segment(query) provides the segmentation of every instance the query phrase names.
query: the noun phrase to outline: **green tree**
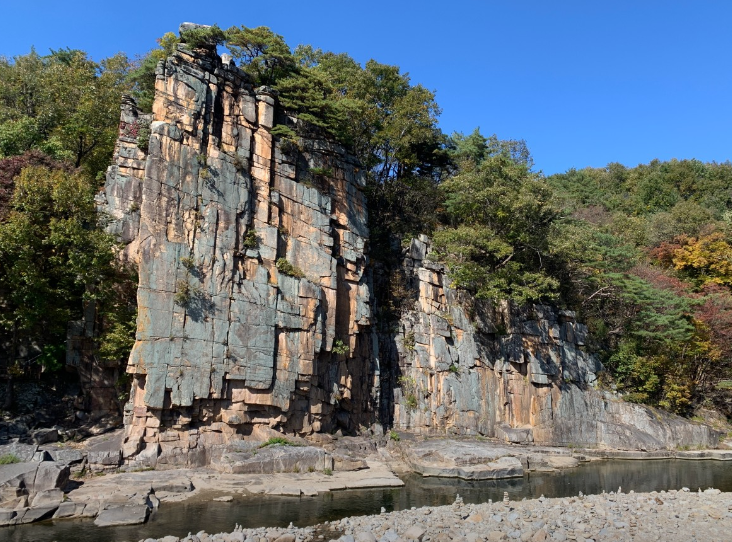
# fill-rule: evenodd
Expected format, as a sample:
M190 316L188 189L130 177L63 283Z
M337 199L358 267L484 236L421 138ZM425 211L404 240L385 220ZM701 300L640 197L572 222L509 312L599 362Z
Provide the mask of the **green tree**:
M470 290L479 298L501 299L508 298L521 303L556 298L559 283L548 271L551 257L548 239L551 226L558 214L551 200L552 192L541 176L531 171L529 160L522 160L511 152L512 143L494 140L492 145L486 145L486 156L478 166L468 161L460 173L444 182L440 187L445 196L445 205L449 226L434 232L434 245L438 256L449 265L451 278L456 286Z
M97 63L89 59L83 51L62 49L43 57L34 52L11 59L0 59L0 153L4 156L20 154L32 148L40 149L57 158L71 160L76 167L82 166L92 177L107 168L113 149L119 120L119 105L121 94L130 88L125 79L130 64L124 55L116 55Z

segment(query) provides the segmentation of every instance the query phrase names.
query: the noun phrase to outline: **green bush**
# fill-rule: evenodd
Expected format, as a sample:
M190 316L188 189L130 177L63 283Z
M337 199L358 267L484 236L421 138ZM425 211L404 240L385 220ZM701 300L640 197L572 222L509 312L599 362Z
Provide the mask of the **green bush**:
M276 266L279 272L285 275L297 278L304 278L305 274L299 267L295 266L288 261L284 258L279 258L276 262Z
M188 270L190 271L194 269L196 267L196 263L195 259L191 256L186 256L188 257L182 257L180 260L181 264Z
M410 331L404 336L403 343L404 347L411 352L415 350L416 341L415 339L415 335L414 331Z
M136 145L137 143L138 148L147 153L149 149L149 144L151 133L150 124L150 120L138 120L139 127L138 130L137 140Z
M259 245L259 238L255 229L252 228L248 230L246 234L242 243L242 247L246 249L256 249Z
M179 280L176 285L176 292L174 295L174 300L175 304L185 308L189 305L193 298L193 289L187 281L183 280Z
M341 339L336 339L333 344L332 348L332 352L339 355L348 353L350 349Z

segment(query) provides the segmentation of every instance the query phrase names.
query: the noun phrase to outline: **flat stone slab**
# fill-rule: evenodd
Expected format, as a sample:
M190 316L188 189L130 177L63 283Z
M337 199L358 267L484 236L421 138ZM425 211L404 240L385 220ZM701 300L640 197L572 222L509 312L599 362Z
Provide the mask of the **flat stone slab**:
M510 450L506 448L474 441L431 440L411 445L407 455L408 461L413 469L424 476L448 477L478 480L506 478L523 476L524 470L521 460Z
M223 454L220 460L211 465L216 469L225 472L237 474L259 474L322 471L326 469L333 469L333 459L331 455L321 448L310 446L291 446L276 445L239 451L230 451Z
M146 522L149 514L149 508L144 505L135 505L131 506L124 506L107 509L102 511L94 521L95 525L102 527L107 526L130 525L141 524Z

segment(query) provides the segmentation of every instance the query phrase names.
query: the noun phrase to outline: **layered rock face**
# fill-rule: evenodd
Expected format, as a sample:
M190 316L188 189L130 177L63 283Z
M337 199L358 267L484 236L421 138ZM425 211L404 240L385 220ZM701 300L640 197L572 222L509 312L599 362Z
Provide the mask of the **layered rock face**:
M596 358L584 350L588 328L575 320L575 313L538 305L519 308L506 302L496 305L469 299L452 288L443 266L429 261L429 238L413 239L405 255L403 267L407 290L411 293L400 321L401 330L395 341L394 362L398 364L392 422L397 427L423 433L479 434L499 437L509 442L654 450L668 447L700 445L714 447L718 444L718 434L705 425L689 423L678 417L621 401L611 395L598 392L593 387L602 366Z
M368 235L363 176L355 159L338 145L316 135L277 108L276 93L264 87L254 89L245 73L213 52L180 50L158 66L153 115L146 118L129 99L124 102L117 150L100 203L113 220L109 227L127 244L121 257L139 267L137 338L127 368L135 379L126 413L125 460L160 466L207 464L212 447L270 429L303 435L340 429L353 432L376 423L426 433L484 434L518 442L657 448L672 444L710 444L715 437L706 427L653 416L647 409L611 400L590 389L602 366L582 349L587 330L571 314L540 305L526 309L471 303L449 287L443 268L426 261L428 238L414 240L404 259L405 288L412 295L397 329L375 331L372 320L374 272L367 255ZM275 125L288 125L300 134L297 141L272 136ZM149 124L149 144L142 136Z
M200 450L250 432L259 425L306 433L334 429L337 411L351 424L371 417L369 367L351 361L367 357L368 345L359 338L370 322L369 285L364 273L367 230L362 176L353 158L340 147L321 139L301 138L298 143L276 141L270 132L275 122L297 124L297 119L276 118L274 93L266 88L253 89L244 73L213 54L181 50L159 66L147 154L123 133L138 114L125 104L115 167L110 168L105 192L108 212L115 220L110 227L128 244L123 256L139 266L138 330L128 369L135 379L126 415L126 457L141 452L180 464L204 462Z

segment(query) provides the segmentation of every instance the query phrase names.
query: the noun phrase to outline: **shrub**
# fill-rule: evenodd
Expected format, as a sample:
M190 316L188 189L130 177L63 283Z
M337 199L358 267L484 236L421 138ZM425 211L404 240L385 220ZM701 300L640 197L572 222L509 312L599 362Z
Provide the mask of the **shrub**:
M176 284L176 292L174 296L174 300L175 304L185 308L189 305L193 297L193 289L187 281L183 280L179 280Z
M151 134L150 125L150 120L142 119L138 121L139 125L137 139L136 143L138 148L147 153L149 149L149 143Z
M323 474L328 475L326 476L331 476L333 473L331 468L326 468L323 470Z
M389 439L393 441L398 442L400 441L400 435L393 429L389 431Z
M276 266L279 272L285 275L297 278L304 278L305 274L299 267L295 266L288 261L284 258L279 258L276 262Z
M348 353L350 349L341 339L336 339L333 344L332 348L332 352L339 355Z
M313 177L329 177L333 176L333 171L331 168L327 168L313 167L308 170L309 174Z
M259 239L257 235L256 230L252 228L248 230L246 234L242 243L242 247L246 249L256 249L259 245Z
M189 271L195 268L196 264L195 260L192 256L188 256L186 257L182 257L180 260L181 264Z

